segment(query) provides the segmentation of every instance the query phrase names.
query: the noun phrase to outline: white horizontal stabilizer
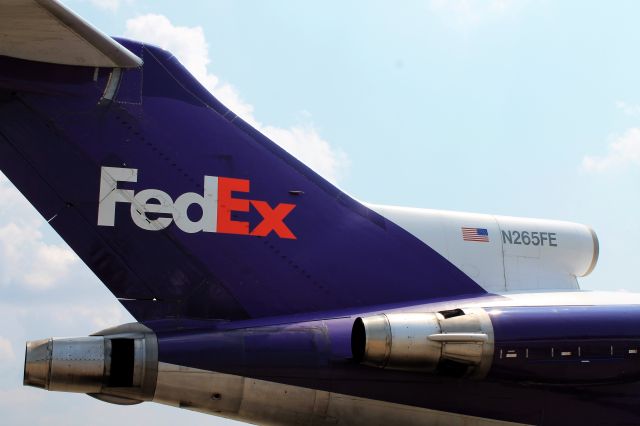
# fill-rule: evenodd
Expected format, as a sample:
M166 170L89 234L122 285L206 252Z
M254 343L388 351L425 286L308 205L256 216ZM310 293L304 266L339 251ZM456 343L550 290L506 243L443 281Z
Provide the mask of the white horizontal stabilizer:
M0 0L0 55L41 62L71 65L101 67L136 67L142 64L141 60L110 37L102 33L56 0Z

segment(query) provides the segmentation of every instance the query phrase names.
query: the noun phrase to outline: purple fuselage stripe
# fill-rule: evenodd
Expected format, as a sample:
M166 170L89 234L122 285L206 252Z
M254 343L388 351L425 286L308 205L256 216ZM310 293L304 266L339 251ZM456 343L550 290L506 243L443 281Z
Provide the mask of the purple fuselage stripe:
M616 354L606 359L596 354L564 358L558 350L569 346L625 348L640 341L640 306L569 307L507 307L491 314L496 342L493 366L486 379L479 381L420 373L386 370L360 365L351 360L350 341L351 329L355 316L303 322L287 322L286 318L254 320L220 324L209 331L166 331L158 333L160 361L207 370L427 408L469 415L533 424L558 425L565 424L568 415L574 424L637 424L640 420L637 404L640 390L640 361ZM556 357L544 360L525 357L524 346L531 348L556 348ZM522 349L518 359L500 358L500 350L507 351L513 348ZM424 306L424 312L439 308ZM574 383L576 376L581 383Z

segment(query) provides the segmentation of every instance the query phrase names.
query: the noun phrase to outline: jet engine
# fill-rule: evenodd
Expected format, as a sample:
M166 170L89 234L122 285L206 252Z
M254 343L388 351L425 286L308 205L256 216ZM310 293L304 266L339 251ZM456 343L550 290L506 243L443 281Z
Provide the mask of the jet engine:
M444 372L458 376L467 376L478 379L485 377L490 367L493 354L493 330L489 315L482 309L455 310L430 313L393 313L357 318L353 326L352 337L352 350L355 360L367 365L398 370L417 371L429 373Z
M24 384L53 391L77 392L84 393L109 402L124 404L133 404L152 399L155 390L158 364L157 345L155 334L140 324L133 324L102 331L88 337L66 338L51 338L27 342L25 355Z
M598 384L640 379L640 310L626 305L604 306L533 306L466 308L435 312L396 312L358 317L353 324L351 340L353 359L362 364L385 369L408 371L476 379L493 379L546 384Z

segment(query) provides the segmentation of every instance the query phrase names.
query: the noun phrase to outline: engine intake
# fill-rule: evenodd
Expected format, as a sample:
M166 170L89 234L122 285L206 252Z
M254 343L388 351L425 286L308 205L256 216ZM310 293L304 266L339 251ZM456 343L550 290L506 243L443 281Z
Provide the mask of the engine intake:
M427 313L392 313L356 318L352 330L352 354L355 360L366 365L389 369L435 373L480 379L486 376L490 368L493 356L494 340L492 324L488 314L482 309L455 310Z

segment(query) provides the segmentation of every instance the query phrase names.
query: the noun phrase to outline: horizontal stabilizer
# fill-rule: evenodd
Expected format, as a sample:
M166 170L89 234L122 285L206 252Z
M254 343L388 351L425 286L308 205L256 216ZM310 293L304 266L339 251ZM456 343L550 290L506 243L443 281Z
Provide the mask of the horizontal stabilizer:
M137 67L143 64L141 60L110 37L101 32L55 0L0 0L0 55L40 62L46 62L58 64L100 67L120 67L124 68Z

